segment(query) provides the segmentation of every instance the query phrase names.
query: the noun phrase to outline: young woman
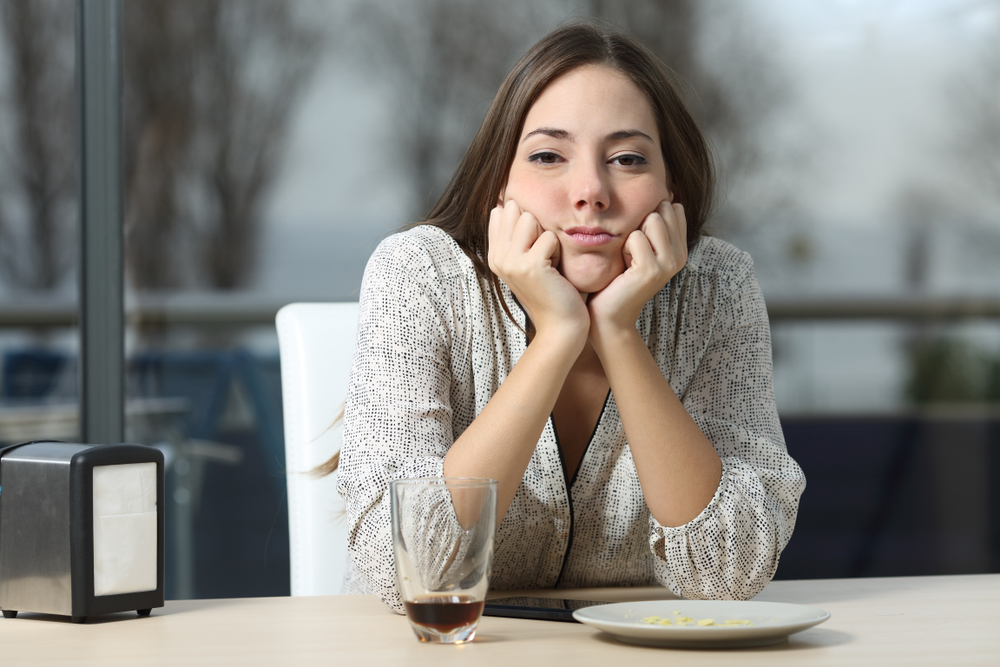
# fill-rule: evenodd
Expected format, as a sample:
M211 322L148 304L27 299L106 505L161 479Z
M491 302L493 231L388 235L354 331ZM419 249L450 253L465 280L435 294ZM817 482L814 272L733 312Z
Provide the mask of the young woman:
M785 449L772 391L770 338L766 311L749 257L725 242L701 235L712 202L713 172L706 142L672 87L668 70L641 44L602 25L581 21L555 30L528 52L508 75L450 185L425 222L384 240L369 262L361 291L358 342L346 407L338 488L347 505L351 558L345 592L377 592L389 606L402 610L393 568L388 487L391 479L442 475L498 479L498 526L491 589L644 585L658 583L687 598L745 599L765 587L790 536L805 477Z

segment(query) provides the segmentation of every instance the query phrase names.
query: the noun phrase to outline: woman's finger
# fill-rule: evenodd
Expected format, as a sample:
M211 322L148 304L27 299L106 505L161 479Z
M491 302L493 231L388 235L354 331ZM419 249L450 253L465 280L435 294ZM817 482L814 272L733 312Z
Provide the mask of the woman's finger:
M687 243L686 239L687 235L687 228L685 212L682 204L676 203L672 203L668 205L672 219L668 223L668 230L670 233L672 241L676 240L680 247L684 247L686 252Z
M502 263L510 252L511 242L517 222L521 214L521 210L518 204L510 199L506 204L494 208L491 213L490 236L490 249L488 260L494 263ZM491 269L496 270L496 266L491 265Z
M503 209L500 205L492 209L489 216L488 233L488 237L489 245L491 248L500 243L500 226Z
M528 254L541 261L549 261L552 267L557 267L561 253L561 246L555 233L551 231L544 231L544 229L534 242L528 253Z
M499 258L505 255L507 243L503 242L503 233L501 229L503 209L500 205L491 210L490 215L488 229L488 261L491 271L497 272L497 262Z
M640 228L647 236L657 256L661 262L672 263L679 262L683 264L687 254L686 239L686 223L683 208L680 204L673 204L664 200L655 212L650 214Z
M658 256L669 249L671 240L667 225L660 211L663 207L647 215L639 229L646 237L654 253Z
M623 256L627 251L628 255L626 261L629 266L636 265L641 268L654 265L656 262L656 255L648 237L642 230L634 230L626 240Z
M510 239L510 250L519 253L527 253L532 247L544 230L541 227L537 220L531 213L522 212L515 221Z
M518 204L513 200L509 200L504 204L501 219L501 227L505 239L509 242L512 238L518 221L522 211Z

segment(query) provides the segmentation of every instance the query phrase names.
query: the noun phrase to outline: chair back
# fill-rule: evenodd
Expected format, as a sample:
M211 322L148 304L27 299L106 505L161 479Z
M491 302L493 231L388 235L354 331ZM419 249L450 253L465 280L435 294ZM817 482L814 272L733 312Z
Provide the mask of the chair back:
M340 594L347 556L347 525L342 501L336 491L336 473L318 479L307 472L329 459L341 446L342 424L334 422L341 412L347 393L349 374L356 342L358 303L295 303L282 307L276 318L280 353L289 521L291 588L292 596Z

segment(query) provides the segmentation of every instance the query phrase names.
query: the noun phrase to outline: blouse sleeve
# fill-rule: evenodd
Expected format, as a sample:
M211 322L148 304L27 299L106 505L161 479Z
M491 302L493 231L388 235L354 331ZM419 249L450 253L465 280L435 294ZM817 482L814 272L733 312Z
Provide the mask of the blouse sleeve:
M338 476L338 491L345 500L348 523L348 549L354 563L385 603L402 613L403 607L396 581L391 531L389 482L398 478L443 477L443 459L453 441L450 396L450 340L443 288L432 257L419 245L396 236L383 242L368 262L360 294L358 336L345 409L343 439Z
M663 527L650 515L650 546L655 556L658 581L687 599L749 599L761 591L774 576L780 554L791 535L805 479L800 467L787 453L774 399L770 335L766 309L754 271L747 257L747 269L730 293L715 306L709 343L681 399L686 409L717 451L724 465L720 484L711 502L699 516L681 527Z

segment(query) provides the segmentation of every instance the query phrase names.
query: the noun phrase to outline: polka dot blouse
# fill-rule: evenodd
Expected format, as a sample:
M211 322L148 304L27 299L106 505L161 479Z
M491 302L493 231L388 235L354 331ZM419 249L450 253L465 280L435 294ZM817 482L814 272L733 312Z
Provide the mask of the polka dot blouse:
M769 327L765 307L749 256L717 238L703 237L691 251L686 266L644 307L636 325L664 376L722 459L723 473L715 496L697 518L679 527L662 527L648 511L613 395L609 397L574 477L568 478L550 418L542 432L516 495L497 531L491 589L662 585L688 599L747 599L758 593L770 580L793 529L799 498L806 484L802 471L787 453L774 402ZM479 414L526 349L525 316L505 284L501 291L518 323L512 322L489 296L489 286L478 279L470 260L446 232L431 226L420 226L385 239L369 261L361 290L359 331L346 405L338 487L348 510L350 559L344 592L374 592L398 612L403 610L396 584L391 541L389 482L397 478L440 477L448 448Z

